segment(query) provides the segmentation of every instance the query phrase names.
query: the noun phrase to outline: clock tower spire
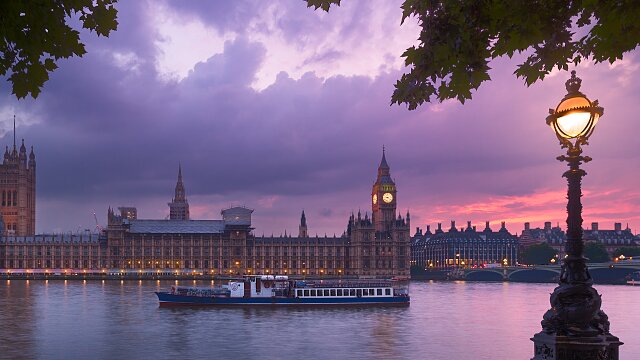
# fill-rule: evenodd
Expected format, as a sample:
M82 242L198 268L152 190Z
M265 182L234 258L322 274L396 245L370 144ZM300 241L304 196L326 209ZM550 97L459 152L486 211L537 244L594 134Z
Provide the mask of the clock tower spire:
M375 231L381 233L390 231L395 220L397 200L397 193L395 184L390 175L390 168L386 159L386 150L383 145L383 152L381 161L378 170L377 178L372 188L372 215Z

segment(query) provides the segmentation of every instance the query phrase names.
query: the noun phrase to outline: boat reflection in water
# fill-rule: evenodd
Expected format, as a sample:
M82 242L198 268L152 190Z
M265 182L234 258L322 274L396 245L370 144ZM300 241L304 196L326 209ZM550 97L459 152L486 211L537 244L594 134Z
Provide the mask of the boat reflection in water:
M172 286L169 292L156 292L161 306L182 305L207 305L214 306L247 305L409 305L410 301L407 282L392 280L291 280L287 276L273 275L255 275L245 277L239 280L232 280L226 285L207 288L186 287Z

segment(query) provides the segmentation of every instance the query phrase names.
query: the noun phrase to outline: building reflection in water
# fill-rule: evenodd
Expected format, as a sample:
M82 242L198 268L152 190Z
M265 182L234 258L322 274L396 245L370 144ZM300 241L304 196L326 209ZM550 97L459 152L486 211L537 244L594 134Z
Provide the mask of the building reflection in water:
M34 311L31 293L34 287L39 287L43 285L41 282L28 283L24 281L15 281L6 280L0 287L0 316L3 336L0 336L0 341L1 357L9 359L31 359L36 358L36 354L34 353L36 337L34 333Z

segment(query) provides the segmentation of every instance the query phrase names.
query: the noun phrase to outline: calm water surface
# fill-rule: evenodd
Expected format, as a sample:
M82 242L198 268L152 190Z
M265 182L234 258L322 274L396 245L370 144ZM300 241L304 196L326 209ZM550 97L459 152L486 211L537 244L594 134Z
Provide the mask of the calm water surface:
M554 284L411 282L412 305L405 308L223 308L159 308L153 291L169 287L174 282L136 281L32 281L28 282L14 280L0 282L0 359L11 359L296 359L531 359L533 346L529 338L540 329L539 323L548 306L549 293L553 291ZM621 347L621 359L640 359L640 287L600 285L596 287L603 296L603 310L609 315L612 332L626 344ZM193 285L192 281L181 281L180 285ZM210 283L197 283L204 287Z

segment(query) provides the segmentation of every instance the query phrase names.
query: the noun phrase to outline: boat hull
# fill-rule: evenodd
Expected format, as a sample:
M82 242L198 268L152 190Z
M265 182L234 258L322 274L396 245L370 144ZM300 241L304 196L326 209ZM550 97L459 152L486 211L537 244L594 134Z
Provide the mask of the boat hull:
M266 306L295 306L299 305L304 306L347 306L351 305L360 306L379 305L398 306L407 306L410 302L410 297L367 297L353 298L349 297L345 298L296 298L280 297L258 298L207 297L192 296L172 294L167 292L156 292L161 306Z

